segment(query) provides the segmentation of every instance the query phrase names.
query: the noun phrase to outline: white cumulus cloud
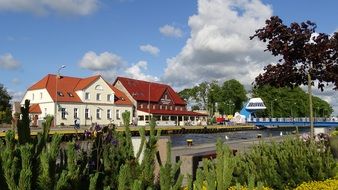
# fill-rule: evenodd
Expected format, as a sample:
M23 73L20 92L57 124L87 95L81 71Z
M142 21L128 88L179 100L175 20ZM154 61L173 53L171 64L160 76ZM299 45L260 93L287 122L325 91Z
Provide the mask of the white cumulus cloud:
M159 48L158 48L155 46L153 46L149 44L145 45L141 45L140 48L141 51L149 53L153 55L158 55L159 51L160 52Z
M20 101L21 101L25 93L26 92L21 91L17 91L10 89L8 89L8 92L11 97L12 97L11 102Z
M128 68L127 68L125 72L128 76L129 77L140 80L153 81L158 81L160 80L156 77L149 75L144 74L144 70L145 72L147 69L147 64L149 64L145 61L140 61L135 64Z
M190 17L188 23L191 30L190 38L186 42L180 53L174 57L167 59L167 66L164 73L163 80L177 87L188 87L203 81L237 79L248 88L256 76L263 71L263 66L268 64L276 59L268 53L264 52L265 45L257 40L250 40L249 37L255 33L255 30L263 26L265 21L272 15L272 10L270 6L264 4L259 0L198 0L198 13Z
M160 33L161 33L166 36L171 37L182 37L183 33L181 29L175 27L170 25L165 25L159 28Z
M0 11L7 11L24 12L28 12L40 15L49 14L47 13L54 12L59 14L74 15L86 15L90 14L96 10L97 10L99 4L98 0L0 0Z
M124 64L124 63L123 59L119 56L115 54L108 52L104 52L100 54L96 54L96 53L92 51L88 51L83 57L79 64L80 67L83 68L95 71L102 71L106 70L117 69Z
M20 67L20 62L15 59L14 58L11 53L7 53L3 55L0 55L0 68L2 68L8 70L12 70L19 69Z

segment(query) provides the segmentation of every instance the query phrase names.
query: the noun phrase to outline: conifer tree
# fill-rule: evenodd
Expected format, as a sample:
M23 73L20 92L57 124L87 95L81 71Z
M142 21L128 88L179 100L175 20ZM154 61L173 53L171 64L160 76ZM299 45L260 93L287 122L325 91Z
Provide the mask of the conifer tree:
M157 131L157 135L155 135L156 130L155 129L156 124L154 118L152 118L150 124L150 128L148 141L146 142L144 151L144 155L143 159L141 163L140 170L141 174L140 175L140 179L142 183L142 188L153 187L154 185L154 180L155 174L154 176L155 163L155 159L157 150L157 146L156 145L162 131L158 130Z
M24 143L30 142L31 138L30 137L30 125L29 112L30 102L29 100L25 100L25 104L23 108L22 106L21 109L22 119L18 121L17 127L19 143L22 144L26 144Z
M176 175L180 166L182 162L183 161L179 161L179 162L172 165L171 156L171 143L169 142L167 142L167 157L164 166L161 166L160 171L160 189L163 190L177 190L181 188L182 183L183 179L183 175L179 174L179 175L176 179Z

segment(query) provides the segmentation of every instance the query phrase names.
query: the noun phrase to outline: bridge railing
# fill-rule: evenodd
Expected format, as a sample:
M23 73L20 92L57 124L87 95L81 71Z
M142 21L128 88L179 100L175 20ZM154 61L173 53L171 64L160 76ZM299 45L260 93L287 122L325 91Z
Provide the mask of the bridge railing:
M294 118L290 117L283 117L279 118L252 118L249 120L246 121L249 122L282 122L310 122L310 119L307 117L298 117ZM314 118L314 122L336 122L338 121L334 118L316 117Z

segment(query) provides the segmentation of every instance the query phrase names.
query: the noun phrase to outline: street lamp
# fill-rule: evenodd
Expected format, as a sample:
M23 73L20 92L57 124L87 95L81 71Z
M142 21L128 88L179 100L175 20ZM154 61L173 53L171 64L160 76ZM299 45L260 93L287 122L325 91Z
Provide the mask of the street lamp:
M273 102L276 101L277 101L277 99L273 99L270 104L271 116L272 119L273 117Z
M56 79L56 83L55 94L56 95L55 98L56 96L55 101L55 108L54 112L55 110L55 114L54 117L55 115L54 122L55 122L54 125L56 128L57 124L57 118L58 110L57 106L58 107L57 103L58 99L58 87L57 89L58 84L58 80L60 77L60 73L61 69L65 68L66 66L67 65L62 65L57 71Z
M150 115L151 117L150 110L150 99L151 95L150 97L151 89L150 91L151 83L152 82L149 82L148 87L148 113L149 111L148 116L148 122L150 126Z

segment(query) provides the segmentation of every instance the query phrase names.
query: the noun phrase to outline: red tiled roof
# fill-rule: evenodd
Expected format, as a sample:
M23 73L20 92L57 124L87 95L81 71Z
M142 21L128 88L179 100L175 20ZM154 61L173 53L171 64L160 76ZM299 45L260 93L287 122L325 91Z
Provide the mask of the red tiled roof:
M117 77L117 78L113 84L114 85L119 80L133 98L137 101L144 101L159 102L160 100L163 96L165 92L167 92L174 103L176 105L186 105L186 102L168 85L153 82L149 82L140 80L133 79L122 77Z
M48 74L48 75L30 87L28 90L46 89L54 101L56 101L56 92L60 92L61 92L63 96L58 96L57 99L58 102L82 102L78 96L76 91L85 89L92 84L101 77L100 75L84 78L79 78L66 76L62 76L56 80L57 76L52 74ZM132 105L131 101L127 97L126 95L114 87L112 87L107 83L115 93L118 98L115 104L126 105ZM56 85L58 90L56 91ZM57 80L57 84L56 83Z
M88 87L89 86L101 77L100 75L95 75L97 76L94 76L86 78L81 79L76 86L74 90L74 91L81 90L82 90Z
M65 76L59 76L61 77L57 79L56 80L57 76L52 74L49 74L29 88L27 89L29 90L46 89L54 101L56 101L56 92L62 92L63 96L59 96L57 97L57 101L64 102L81 102L81 100L77 95L75 92L75 89L82 79L80 78L71 77ZM57 91L56 90L56 85L57 87Z
M154 110L150 110L151 115L152 114L159 115L178 115L195 116L207 116L207 114L204 114L191 111L187 111L173 110L161 110L158 109ZM142 111L144 112L149 113L149 110L147 109L139 109L137 110Z
M31 104L29 108L29 113L40 113L41 115L42 112L40 107L39 104Z
M111 85L109 85L111 88L115 93L116 98L115 100L115 104L122 105L132 105L132 103L128 97L122 92L115 87Z

